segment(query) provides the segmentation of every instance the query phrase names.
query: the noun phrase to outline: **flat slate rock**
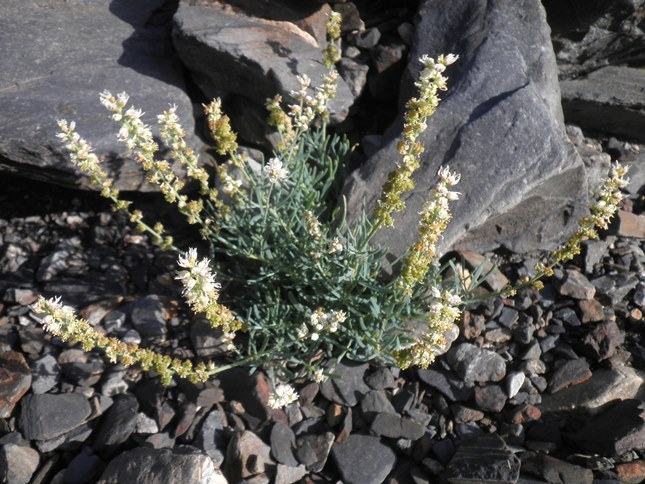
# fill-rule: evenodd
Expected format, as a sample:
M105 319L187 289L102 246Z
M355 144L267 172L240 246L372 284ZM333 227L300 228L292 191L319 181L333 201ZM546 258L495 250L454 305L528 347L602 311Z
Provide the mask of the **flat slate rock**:
M582 77L572 80L565 80L560 83L562 95L562 107L568 122L575 124L587 130L613 134L620 137L645 141L645 134L641 128L645 123L645 94L641 89L645 82L645 73L644 69L610 65L602 67Z
M356 405L370 389L364 381L364 376L370 364L366 363L359 363L345 360L336 366L333 372L334 377L328 379L322 383L320 390L324 397L338 404L352 406Z
M413 441L417 440L423 436L425 432L425 427L412 419L395 414L389 413L382 413L377 415L371 425L370 430L374 435L398 439L399 438L409 439Z
M430 369L417 369L417 375L422 382L428 386L438 391L448 399L453 402L464 402L470 400L473 396L474 388L465 386L461 380L452 374L438 370Z
M501 356L494 352L489 350L480 348L470 343L462 343L450 349L447 355L447 360L451 367L466 383L483 382L493 382L500 381L506 375L506 362Z
M91 408L87 398L79 393L70 393L66 394L29 394L20 401L20 414L17 422L17 426L27 440L48 440L62 435L82 425L91 413Z
M203 6L181 1L174 17L173 40L182 61L192 73L195 81L208 97L221 96L223 92L232 92L249 98L260 106L264 106L266 99L280 94L285 101L289 99L291 90L300 90L296 75L307 74L312 81L312 85L319 85L320 76L327 71L322 62L322 48L313 36L289 22L268 20L233 11L215 2ZM345 82L339 77L337 96L331 103L331 110L338 120L344 119L354 98Z
M95 433L94 440L94 448L99 449L124 443L136 429L139 406L135 396L132 394L122 394L114 397L113 403L102 418L101 425Z
M107 466L97 483L97 484L146 483L153 482L167 484L175 483L196 484L226 484L227 482L219 470L216 470L208 456L189 446L181 446L173 449L156 449L139 447L122 453L113 459Z
M548 455L531 452L528 452L521 455L521 460L522 472L526 473L541 479L549 483L558 484L576 483L577 484L591 484L594 479L593 473L591 469L584 468L555 458Z
M467 484L478 482L509 484L515 484L519 478L520 468L520 461L506 445L504 441L497 435L482 435L473 441L459 446L457 451L448 464L442 478L452 484Z
M433 56L454 51L461 58L447 69L448 91L440 95L443 101L428 122L428 130L417 139L428 147L421 156L421 169L415 173L416 189L404 196L407 205L404 213L394 214L396 230L381 230L373 242L388 247L394 255L400 255L416 240L418 217L430 188L436 184L438 169L445 164L462 176L456 188L463 196L452 204L453 219L444 234L441 245L444 250L450 247L484 251L503 245L513 251L543 250L556 245L573 230L578 219L586 209L586 172L581 159L566 136L561 109L556 64L545 14L540 2L533 0L487 3L476 0L446 3L435 0L426 0L420 4L414 44L399 98L406 100L415 94L413 83L421 69L418 59L425 54ZM344 190L348 197L348 213L362 213L361 206L373 207L389 174L400 157L396 148L402 127L402 115L386 134L386 145L349 177Z
M4 54L0 60L0 111L5 114L0 121L0 169L44 181L91 189L89 178L79 178L68 158L66 149L55 136L58 132L57 119L76 120L79 133L93 145L98 156L106 159L105 168L115 179L115 186L122 190L156 191L146 180L139 164L127 156L127 151L115 136L119 129L99 102L99 93L105 89L114 92L127 91L133 104L144 111L143 122L156 127L156 115L167 109L169 104L175 103L190 145L197 147L202 145L195 136L191 102L185 91L183 72L177 64L170 40L170 21L165 0L134 2L126 0L107 0L63 2L56 0L5 0L0 21L0 44L4 46Z
M614 400L639 399L645 400L645 372L624 366L620 366L612 369L597 369L589 380L574 386L565 389L553 394L546 393L542 395L542 401L539 407L543 413L558 412L568 412L577 409L584 409L587 413L595 414L606 404Z
M549 380L548 387L549 393L556 393L570 386L579 384L591 378L592 374L589 368L589 364L583 359L565 361L564 364L554 371Z
M358 434L351 434L343 444L333 444L331 451L331 456L345 484L378 484L382 483L394 467L396 460L396 453L378 437Z
M645 447L645 404L642 400L630 399L622 401L603 412L577 432L569 436L577 446L586 451L610 457L617 456L634 449L641 449Z
M295 434L289 426L280 422L276 422L272 428L270 436L271 452L276 461L287 466L293 467L297 467L300 463L296 455L296 443Z

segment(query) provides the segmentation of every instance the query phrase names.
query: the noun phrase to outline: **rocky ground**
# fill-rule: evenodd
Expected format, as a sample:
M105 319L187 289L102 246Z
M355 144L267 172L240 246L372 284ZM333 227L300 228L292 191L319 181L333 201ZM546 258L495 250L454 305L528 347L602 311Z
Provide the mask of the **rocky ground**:
M173 278L174 256L156 250L94 195L4 174L0 180L0 481L12 483L235 482L271 482L422 483L426 482L565 483L642 482L645 478L645 349L642 312L645 308L645 144L632 125L642 114L633 81L621 90L618 81L631 77L642 59L632 47L641 19L621 3L600 17L578 10L574 27L556 15L572 15L544 2L549 9L561 79L566 120L575 120L584 130L569 124L566 132L586 167L607 166L610 157L632 166L632 181L616 222L596 241L585 243L581 256L558 270L542 291L526 290L508 300L493 300L467 308L460 322L460 337L430 369L401 370L366 364L342 364L338 379L320 384L301 382L298 401L280 412L267 407L268 383L264 375L233 370L202 386L179 382L166 389L152 375L110 364L99 351L89 353L44 334L29 306L38 295L61 296L95 326L110 334L182 357L218 357L220 339L187 313ZM367 2L357 2L364 31L348 40L344 62L368 83L365 53L371 53L370 90L345 126L353 137L366 141L365 153L380 145L382 133L397 108L387 90L398 77L377 81L378 60L405 56L406 48L392 53L393 36L404 42L413 15L411 2L393 24ZM488 283L489 291L530 272L539 253L518 255L506 249L485 254L500 264ZM193 235L154 195L136 195L144 213L155 213L176 230L180 245L194 244ZM466 263L477 265L480 255L462 251ZM605 97L584 98L591 89L599 89ZM607 33L618 30L622 35L610 42ZM602 117L613 120L603 133ZM605 67L617 63L627 74Z

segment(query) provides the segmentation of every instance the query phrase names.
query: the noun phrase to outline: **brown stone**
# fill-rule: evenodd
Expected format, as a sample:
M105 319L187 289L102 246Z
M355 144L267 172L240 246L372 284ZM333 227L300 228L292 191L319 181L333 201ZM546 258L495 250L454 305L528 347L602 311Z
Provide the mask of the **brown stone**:
M645 478L645 460L640 459L632 462L617 464L615 467L615 471L621 480L621 482L634 484L642 482Z
M17 352L6 352L0 355L0 418L9 418L15 405L30 388L32 378L30 369L23 355Z
M583 324L602 321L604 318L604 314L603 307L601 303L594 299L590 299L586 300L581 300L577 303L580 310L580 320Z
M516 424L523 424L529 422L538 420L541 416L541 412L539 408L529 404L523 404L512 411L510 415L510 419L511 423Z
M250 431L244 431L234 435L228 445L226 456L226 468L225 473L229 481L236 482L264 472L266 468L267 464L273 465L274 463L270 455L270 447L261 440L257 435Z
M617 235L626 237L645 238L645 215L636 215L630 212L620 210L618 213L618 224Z

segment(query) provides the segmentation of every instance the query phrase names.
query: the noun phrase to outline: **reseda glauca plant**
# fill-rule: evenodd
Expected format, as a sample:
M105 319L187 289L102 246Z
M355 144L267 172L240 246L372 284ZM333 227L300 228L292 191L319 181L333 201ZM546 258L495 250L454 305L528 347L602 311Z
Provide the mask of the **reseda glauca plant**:
M446 89L445 69L458 59L454 54L420 58L422 68L416 86L419 94L407 102L402 139L398 146L401 159L388 177L373 212L361 214L353 224L348 224L343 203L338 201L351 148L345 139L328 132L329 102L335 95L338 75L333 64L339 59L340 15L331 13L328 23L328 44L322 55L328 70L319 87L311 88L311 80L303 75L286 111L279 95L267 101L270 122L282 139L262 169L257 171L238 149L237 138L217 99L204 108L217 151L226 161L217 167L218 184L213 182L185 141L185 135L173 106L158 117L160 133L173 158L179 161L199 187L199 196L192 199L166 161L156 157L159 147L126 94L101 93L101 102L120 126L118 136L144 168L150 181L157 184L167 201L175 205L211 247L211 258L200 258L194 248L181 252L160 224L147 225L141 212L131 209L99 165L90 145L77 134L74 122L59 121L60 135L70 152L71 162L88 175L116 210L125 213L134 226L162 248L179 252L177 277L189 308L223 331L229 345L228 364L194 363L167 356L100 334L57 299L40 299L36 304L46 330L64 340L79 341L85 349L102 348L111 361L155 371L166 385L176 376L199 382L236 365L265 370L275 385L268 404L277 409L298 399L291 382L304 378L319 382L333 375L334 366L343 359L380 362L405 368L415 365L428 366L447 345L444 334L452 328L478 279L444 280L438 261L437 245L451 218L449 203L460 196L453 189L460 177L446 166L439 170L437 185L430 192L420 216L417 239L400 261L400 269L394 277L383 277L381 266L388 248L373 246L373 235L394 225L394 214L406 208L402 195L414 188L413 172L419 168L424 146L418 139L439 103L439 92ZM605 227L620 200L626 170L617 164L603 184L597 201L572 238L539 266L535 277L521 281L519 287L534 285L558 263L576 255L582 240L596 236L594 226ZM242 294L225 305L219 302L223 282L228 294ZM424 321L420 331L411 331L409 321ZM510 296L516 288L506 288L496 295Z

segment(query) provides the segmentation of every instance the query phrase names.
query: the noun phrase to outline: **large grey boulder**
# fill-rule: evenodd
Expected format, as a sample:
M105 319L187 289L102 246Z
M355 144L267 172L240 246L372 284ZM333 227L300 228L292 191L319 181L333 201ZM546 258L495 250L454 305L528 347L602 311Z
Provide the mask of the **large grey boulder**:
M24 176L56 183L89 188L88 180L79 177L67 158L66 150L55 136L58 131L56 121L60 118L76 121L78 132L90 142L116 180L116 186L123 190L151 190L136 162L131 160L122 144L116 139L117 127L99 101L99 93L104 90L128 92L134 105L145 112L143 119L147 124L157 125L155 117L173 103L178 106L178 113L187 132L193 133L192 103L184 91L183 73L175 58L170 37L170 22L173 10L169 0L150 0L135 2L127 0L60 1L56 0L4 0L0 9L0 43L3 47L0 66L0 171L12 171ZM190 143L198 147L196 139L191 136Z
M420 139L426 146L421 168L415 175L417 185L415 190L407 195L407 210L395 217L396 230L380 230L375 242L386 244L394 254L401 254L416 238L418 215L429 190L436 182L438 169L445 164L462 175L456 188L462 194L460 200L452 204L454 219L446 231L442 248L465 247L480 251L502 246L518 252L549 248L561 242L584 212L587 193L585 169L577 153L565 135L555 61L543 8L538 0L522 0L518 2L473 0L446 3L435 0L426 0L421 3L415 41L402 90L402 101L415 94L412 83L420 69L419 57L424 54L435 55L452 52L460 55L459 61L448 69L449 87L436 113L429 119L428 130ZM399 158L396 148L402 124L400 120L390 131L390 141L351 176L345 188L349 196L350 213L358 213L363 202L371 210L386 178Z
M295 75L307 74L311 79L313 85L318 85L321 77L326 71L322 58L322 46L314 37L291 22L254 17L217 3L206 5L182 0L174 17L173 39L179 56L191 72L194 80L207 96L211 98L233 93L251 99L256 105L264 106L266 99L278 94L288 101L290 91L300 89ZM336 120L344 120L353 101L353 96L344 81L339 77L337 96L330 106Z

